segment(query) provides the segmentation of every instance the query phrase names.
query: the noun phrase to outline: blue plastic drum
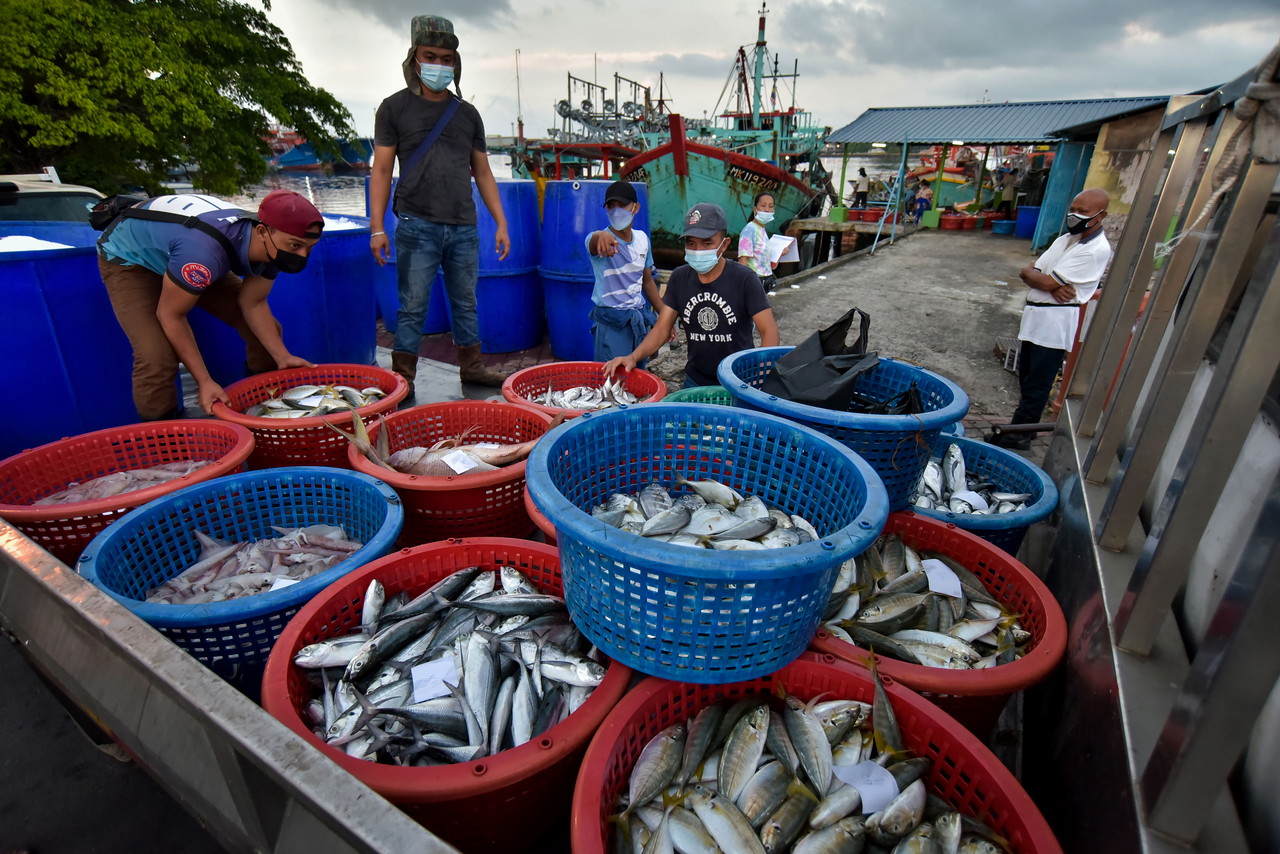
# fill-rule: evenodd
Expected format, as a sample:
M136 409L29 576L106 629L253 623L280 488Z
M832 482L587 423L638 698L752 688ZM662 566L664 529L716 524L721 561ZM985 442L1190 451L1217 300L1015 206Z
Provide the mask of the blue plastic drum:
M69 436L137 421L131 390L132 353L128 340L118 325L98 271L96 250L91 246L64 249L0 252L0 280L3 284L4 311L0 311L0 395L16 404L0 433L0 458Z
M473 182L472 195L476 206L479 236L479 274L476 293L482 352L503 353L531 348L541 343L546 331L544 316L542 284L537 274L541 245L536 182L529 180L497 180L497 186L508 228L511 246L506 258L499 261L495 248L496 225Z
M548 181L544 193L540 270L545 276L592 278L593 272L585 246L585 238L590 232L609 227L604 208L605 192L612 182L601 180ZM632 226L649 233L647 185L633 182L641 206Z

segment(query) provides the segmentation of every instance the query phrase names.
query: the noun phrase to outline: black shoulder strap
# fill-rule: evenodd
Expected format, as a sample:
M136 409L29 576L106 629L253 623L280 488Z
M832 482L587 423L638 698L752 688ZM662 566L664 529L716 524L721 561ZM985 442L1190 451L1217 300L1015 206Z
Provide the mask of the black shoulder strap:
M186 216L170 212L131 207L122 212L117 219L130 218L178 224L199 230L215 239L227 255L229 264L236 273L243 276L247 273L240 262L238 251L225 234L213 226L200 220L197 216ZM112 229L107 229L100 241L105 240Z

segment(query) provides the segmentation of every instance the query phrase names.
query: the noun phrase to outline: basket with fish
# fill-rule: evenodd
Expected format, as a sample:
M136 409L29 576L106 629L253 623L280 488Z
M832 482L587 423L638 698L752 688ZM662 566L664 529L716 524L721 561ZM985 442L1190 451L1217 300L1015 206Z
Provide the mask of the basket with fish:
M0 462L0 516L66 564L73 566L88 543L114 520L133 509L186 486L242 471L253 449L254 437L246 428L210 419L193 419L125 425L70 437L22 452Z
M711 386L693 387L679 390L669 394L663 399L667 402L680 402L703 403L729 406L733 406L733 398L723 386Z
M823 622L810 648L865 667L873 654L881 672L930 699L980 737L987 738L1011 694L1040 682L1062 661L1067 641L1066 621L1058 601L1030 569L994 545L943 521L900 510L889 515L881 542L867 550L837 577Z
M944 429L963 418L970 404L967 395L954 383L937 374L887 357L880 357L878 365L858 378L855 392L866 400L886 401L916 389L922 410L917 414L889 415L842 412L786 400L759 390L774 364L792 348L786 346L749 349L727 357L718 367L718 379L735 399L735 405L777 415L819 430L853 450L871 464L884 483L892 510L908 506L911 492L930 457L935 439Z
M328 364L315 367L278 370L246 378L226 387L231 405L215 404L212 412L217 418L244 426L254 433L257 445L248 463L252 469L314 465L348 467L347 442L327 425L350 429L356 411L367 426L378 414L392 411L409 393L409 384L395 372L377 366L348 364Z
M628 693L607 717L591 743L579 773L573 801L572 847L575 854L624 854L655 850L822 854L868 850L907 852L946 851L968 854L1059 854L1061 847L1032 799L996 756L940 709L892 680L811 652L775 672L750 681L706 687L649 678Z
M701 683L729 682L768 673L799 655L812 639L840 564L866 548L878 534L888 513L883 487L867 463L843 446L814 430L772 416L715 405L660 403L589 414L557 427L535 446L525 474L531 501L555 526L570 610L584 634L614 659L646 674Z
M650 403L663 399L667 392L666 384L653 373L638 369L619 373L611 380L605 377L602 362L570 361L535 365L512 373L502 385L502 394L506 400L535 408L553 415L564 415L571 418L585 413L638 403Z
M1047 517L1057 507L1058 493L1053 480L1040 468L1014 452L983 442L957 437L941 436L937 442L938 456L928 462L912 494L913 509L924 515L951 523L993 543L1010 554L1015 556L1029 527Z
M448 540L404 550L369 565L338 582L304 607L285 629L268 663L263 682L263 707L353 775L445 840L465 851L521 851L568 821L573 781L591 735L629 687L632 671L617 662L595 661L565 612L557 550L542 544L507 538ZM326 703L328 684L336 700Z
M81 574L205 665L247 692L256 692L261 669L279 632L305 602L339 578L390 550L403 525L403 510L397 494L387 485L359 472L321 467L291 467L249 472L191 486L153 501L113 523L87 546L78 567Z
M527 537L535 528L524 508L525 461L534 444L554 423L551 416L524 406L503 402L461 400L424 405L397 412L371 426L363 439L357 435L349 448L349 461L353 469L381 478L396 489L404 503L406 518L400 544L406 546L459 537Z

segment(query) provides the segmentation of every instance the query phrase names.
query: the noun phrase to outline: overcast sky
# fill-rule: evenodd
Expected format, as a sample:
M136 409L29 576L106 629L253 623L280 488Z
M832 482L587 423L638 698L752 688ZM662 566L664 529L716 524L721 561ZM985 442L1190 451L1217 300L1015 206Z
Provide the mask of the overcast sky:
M1231 80L1258 63L1280 38L1280 5L1274 0L1024 0L997 4L904 0L770 0L767 21L767 43L788 71L799 58L797 105L810 110L819 124L838 129L871 107L1066 99L1187 93ZM376 105L404 84L399 66L409 46L409 19L416 14L443 14L454 22L464 66L462 93L479 108L489 133L511 134L517 114L516 51L520 51L520 92L526 135L538 138L560 123L553 106L566 95L566 72L613 87L613 72L652 86L656 99L659 73L663 71L673 110L696 118L714 109L739 46L754 44L760 0L638 0L626 4L601 0L429 0L273 0L269 17L285 32L311 84L329 90L352 112L358 132L371 136ZM789 106L792 93L780 86L780 101Z

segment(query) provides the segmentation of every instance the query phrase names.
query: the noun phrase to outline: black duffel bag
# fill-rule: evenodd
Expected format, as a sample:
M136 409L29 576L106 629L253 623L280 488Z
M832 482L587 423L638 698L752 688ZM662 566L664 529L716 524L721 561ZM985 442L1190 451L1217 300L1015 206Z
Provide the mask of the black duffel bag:
M849 411L858 377L879 365L878 354L867 351L870 317L855 306L829 327L814 333L776 362L762 384L762 391L793 402L840 411ZM846 338L856 316L860 318L858 338L851 344L846 344Z

